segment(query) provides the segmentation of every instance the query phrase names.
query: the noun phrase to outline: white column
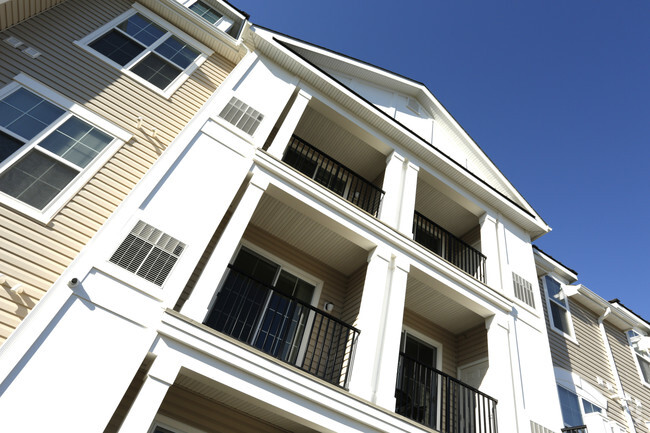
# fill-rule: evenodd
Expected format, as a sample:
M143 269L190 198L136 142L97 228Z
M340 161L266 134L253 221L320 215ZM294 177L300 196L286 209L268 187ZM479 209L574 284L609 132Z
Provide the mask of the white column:
M267 150L268 153L281 160L286 147L290 140L292 135L296 128L312 96L302 89L300 89L291 107L277 133L273 141Z
M497 229L497 218L485 212L479 219L480 225L481 249L482 254L486 256L486 279L488 286L498 291L502 290L501 270L498 238Z
M191 294L181 309L181 313L198 322L202 322L207 314L210 302L228 264L231 259L258 204L269 183L267 176L257 171L251 179L244 193L217 244Z
M418 166L407 160L405 166L405 174L401 208L398 230L412 238L413 236L413 223L415 207L417 183L419 168Z
M417 180L417 176L419 168L397 152L393 151L388 157L386 161L386 166L382 188L385 193L383 200L379 217L384 222L411 237L412 233L413 211L414 213Z
M498 400L497 408L498 430L505 432L515 432L520 431L518 425L522 422L518 418L524 415L522 411L518 410L521 403L516 400L514 387L518 385L514 374L511 354L512 350L510 339L511 317L503 312L486 320L489 366L479 390Z
M385 295L388 284L390 256L387 251L383 251L378 247L369 255L364 286L357 320L355 325L361 332L358 339L353 367L350 378L349 389L353 394L370 401L374 401L375 385L375 379L377 371L379 337L381 329Z
M180 367L170 356L163 357L159 355L152 365L142 386L125 419L120 428L119 433L140 433L148 431L170 386L172 385L178 374Z
M392 411L395 407L395 391L397 370L399 361L400 342L403 320L408 273L410 265L401 257L392 258L390 268L391 280L387 298L386 315L384 319L384 329L383 338L380 339L379 366L376 389L376 404Z

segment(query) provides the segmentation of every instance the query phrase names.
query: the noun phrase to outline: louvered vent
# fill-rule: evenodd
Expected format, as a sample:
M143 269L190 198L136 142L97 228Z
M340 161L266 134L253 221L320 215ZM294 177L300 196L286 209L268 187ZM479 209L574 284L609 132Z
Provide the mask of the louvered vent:
M515 295L517 298L533 308L535 308L535 305L533 293L532 284L528 281L513 272L512 275Z
M242 101L234 97L233 96L229 102L219 115L219 116L243 131L250 135L254 134L257 128L263 119L263 115Z
M531 429L531 433L554 433L556 432L543 426L532 421L530 421Z
M140 220L119 247L110 259L110 261L127 270L157 285L162 285L186 246L185 244Z

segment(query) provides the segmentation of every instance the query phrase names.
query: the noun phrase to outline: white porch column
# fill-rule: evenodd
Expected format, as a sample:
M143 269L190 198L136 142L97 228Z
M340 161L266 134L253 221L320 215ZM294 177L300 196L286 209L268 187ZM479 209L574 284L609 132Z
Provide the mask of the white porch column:
M387 251L378 247L370 255L359 313L356 325L361 331L357 345L350 383L350 389L352 393L392 411L395 406L394 394L398 360L400 335L402 324L408 269L408 265L397 259Z
M256 172L251 179L243 195L218 242L191 294L181 309L181 313L198 322L202 323L207 313L210 302L228 264L231 259L256 208L262 196L269 184L269 180L266 175Z
M140 433L148 431L170 386L172 385L178 374L180 367L170 356L164 357L159 356L153 363L141 388L126 417L120 428L119 433Z
M377 381L376 404L392 411L395 407L395 396L396 378L399 360L400 342L403 320L408 273L410 266L403 258L397 257L391 261L389 269L391 280L386 299L386 316L384 320L384 331L383 336L380 340L379 357L379 368Z
M497 219L492 215L485 213L479 218L480 227L481 249L482 254L486 256L486 280L488 285L497 291L501 291L503 286L501 275L501 269L498 236L497 232L498 228Z
M385 192L379 217L381 220L405 234L412 236L413 213L415 206L415 201L418 167L411 163L403 156L394 151L387 157L386 166L382 188Z
M378 247L369 254L363 291L357 320L355 325L361 332L358 339L353 367L349 385L350 392L369 401L373 401L378 360L378 346L382 321L385 291L388 285L388 273L390 261L390 256L387 251L381 251Z
M273 141L267 150L268 153L279 159L281 159L294 131L296 128L312 96L300 88L293 103Z
M517 401L515 389L518 376L513 370L512 350L510 332L513 325L511 316L503 313L486 319L488 354L489 367L479 389L498 400L497 408L498 430L505 432L515 432L527 430L519 430L520 419L524 414L520 407L523 402Z

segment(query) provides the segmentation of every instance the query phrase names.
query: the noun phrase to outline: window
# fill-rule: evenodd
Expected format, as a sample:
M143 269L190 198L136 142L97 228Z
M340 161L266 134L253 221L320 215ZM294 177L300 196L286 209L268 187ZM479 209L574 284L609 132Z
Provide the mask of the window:
M581 426L583 423L582 413L580 409L578 396L574 393L560 386L557 386L563 419L565 427Z
M547 303L549 311L549 319L552 327L562 333L571 336L572 334L571 329L570 316L567 298L563 289L561 283L549 276L545 276L544 280L544 284L546 288L547 298Z
M227 32L231 29L233 22L232 20L224 15L206 2L199 0L188 0L183 2L186 7L223 32Z
M185 248L185 244L146 223L139 221L111 257L109 261L159 286L162 285Z
M106 61L146 86L169 97L212 52L201 44L140 6L134 4L134 9L126 13L79 41L82 46L99 55Z
M650 385L650 337L644 335L634 330L629 330L627 333L628 339L633 351L642 381L649 385Z
M42 221L48 221L72 195L72 186L78 182L79 187L104 163L123 141L128 140L131 136L90 112L66 99L39 83L23 74L19 74L12 83L0 90L0 200L22 212Z
M203 431L193 427L169 417L159 414L155 418L155 419L151 426L146 433L204 433Z

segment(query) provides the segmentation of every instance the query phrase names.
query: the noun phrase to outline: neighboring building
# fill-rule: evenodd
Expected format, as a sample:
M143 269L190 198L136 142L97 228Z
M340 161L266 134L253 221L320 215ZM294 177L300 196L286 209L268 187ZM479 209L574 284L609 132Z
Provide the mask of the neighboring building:
M588 433L650 432L650 324L616 300L608 302L584 286L576 283L578 274L536 247L535 256L548 328L549 340L564 423L566 427L586 426ZM579 433L579 429L568 429Z
M220 0L65 1L61 2L11 0L0 5L4 11L0 37L0 230L0 321L4 343L0 348L0 427L3 431L140 432L497 432L559 432L563 424L549 342L555 332L547 330L532 241L551 230L424 85L367 63L249 24L247 14ZM625 423L625 413L612 418Z

